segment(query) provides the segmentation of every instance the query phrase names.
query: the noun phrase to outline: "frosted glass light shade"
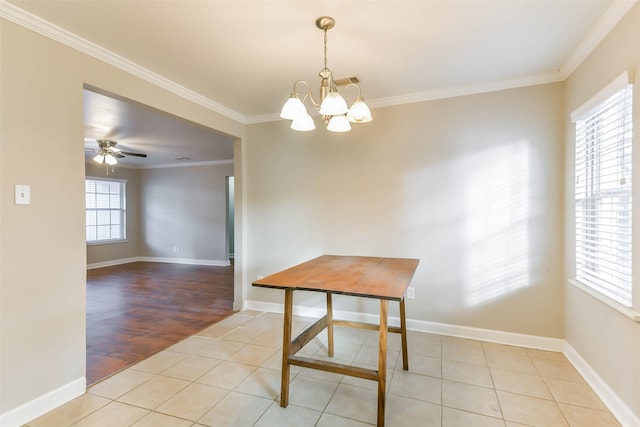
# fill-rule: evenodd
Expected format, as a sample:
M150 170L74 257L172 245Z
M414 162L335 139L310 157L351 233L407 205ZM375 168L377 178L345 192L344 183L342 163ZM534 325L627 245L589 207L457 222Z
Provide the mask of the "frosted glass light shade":
M117 164L117 159L111 154L106 154L104 158L105 162L109 165L113 165Z
M299 117L307 114L306 108L302 102L295 93L285 102L282 108L280 115L280 117L285 119L294 120Z
M364 123L372 121L372 116L370 110L362 98L358 97L347 113L347 118L350 122L355 123Z
M350 124L345 115L336 115L331 118L327 126L327 130L334 132L346 132L351 130Z
M315 129L315 124L311 116L305 112L304 115L299 116L292 121L290 128L297 131L310 131Z
M342 96L337 92L329 92L322 102L319 113L322 115L331 115L329 116L341 115L347 113L348 109L346 102Z
M102 164L104 161L104 155L102 153L98 153L93 159L96 163Z

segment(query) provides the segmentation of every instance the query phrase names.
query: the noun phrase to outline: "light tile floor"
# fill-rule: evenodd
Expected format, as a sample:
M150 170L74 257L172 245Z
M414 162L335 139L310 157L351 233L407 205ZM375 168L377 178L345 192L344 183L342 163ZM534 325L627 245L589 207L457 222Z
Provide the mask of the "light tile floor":
M285 410L279 406L282 323L282 315L244 310L129 368L92 387L82 396L28 423L29 427L53 426L108 427L231 426L360 427L376 425L376 382L291 366L290 404ZM389 335L386 425L390 427L413 426L463 427L574 426L619 426L619 424L563 354L409 331L409 371L402 371L399 335ZM375 369L377 362L377 332L335 327L335 360ZM300 352L318 358L326 357L326 330ZM300 332L315 319L295 317L293 333Z

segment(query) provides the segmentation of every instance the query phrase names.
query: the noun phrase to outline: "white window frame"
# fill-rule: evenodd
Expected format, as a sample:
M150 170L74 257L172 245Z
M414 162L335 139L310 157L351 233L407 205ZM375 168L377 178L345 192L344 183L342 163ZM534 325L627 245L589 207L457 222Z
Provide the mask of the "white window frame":
M87 245L97 245L127 242L126 235L126 180L89 176L85 176L85 239ZM119 184L119 207L89 207L89 195L97 193L87 191L86 185L88 181L115 183ZM108 238L89 240L89 227L96 227L107 225L111 226L115 225L119 225L119 232L121 237L117 238ZM98 219L97 211L110 211L109 219L104 221ZM113 214L116 214L119 224L112 224L111 219ZM95 221L91 221L89 218L91 212L96 212ZM89 223L95 222L95 225ZM98 234L96 229L96 236Z
M572 121L576 123L575 170L574 194L575 206L575 279L569 280L572 284L636 321L640 321L640 314L633 310L634 288L632 266L632 181L631 170L632 130L632 109L633 87L626 71L571 114ZM603 117L613 120L604 124ZM605 130L610 132L603 136Z

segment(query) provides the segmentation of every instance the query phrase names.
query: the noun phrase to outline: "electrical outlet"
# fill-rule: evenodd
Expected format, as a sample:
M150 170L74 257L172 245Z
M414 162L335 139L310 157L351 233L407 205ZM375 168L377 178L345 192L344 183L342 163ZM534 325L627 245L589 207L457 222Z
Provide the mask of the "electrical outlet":
M173 251L174 253L178 253L179 251L179 247L175 246L173 246Z
M415 298L415 294L414 289L413 287L408 287L406 293L406 297L409 299L413 299Z

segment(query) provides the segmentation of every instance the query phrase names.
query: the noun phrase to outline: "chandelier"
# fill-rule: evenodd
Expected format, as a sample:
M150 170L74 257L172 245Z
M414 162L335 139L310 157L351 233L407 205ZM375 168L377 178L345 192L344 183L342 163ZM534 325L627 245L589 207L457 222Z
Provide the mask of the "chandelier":
M304 101L308 98L315 109L319 111L329 131L338 132L345 132L351 130L351 123L363 123L372 121L371 113L362 96L360 87L355 83L356 79L345 79L349 83L344 87L343 91L350 87L355 87L358 93L352 106L348 108L345 100L338 90L331 71L327 68L327 31L334 27L336 21L330 17L325 16L317 18L315 25L324 32L324 68L318 73L321 78L320 95L318 103L313 97L310 84L304 80L299 80L294 83L292 92L289 98L282 107L280 117L291 120L291 129L299 131L310 131L316 128L313 119L304 106ZM302 100L296 91L297 85L304 85L306 90Z

